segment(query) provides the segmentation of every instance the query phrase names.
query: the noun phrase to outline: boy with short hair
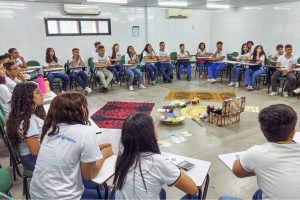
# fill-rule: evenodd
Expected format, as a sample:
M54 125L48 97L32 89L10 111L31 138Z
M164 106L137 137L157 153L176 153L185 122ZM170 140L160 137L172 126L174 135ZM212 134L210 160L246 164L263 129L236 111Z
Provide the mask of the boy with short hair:
M216 44L217 49L215 53L212 56L210 60L211 61L215 62L214 63L208 66L208 78L207 82L212 83L216 82L216 78L217 78L221 70L225 68L226 64L223 62L225 59L226 54L224 53L223 48L223 42L219 41Z
M159 71L160 71L163 76L165 82L171 83L172 82L171 77L173 73L173 67L170 61L171 61L170 55L168 50L165 47L165 42L160 42L159 45L159 49L156 54L158 58L159 63L158 64Z
M268 142L261 145L255 145L246 151L234 162L232 170L235 175L240 178L252 176L257 176L257 183L260 189L254 195L255 199L300 199L300 193L299 187L300 183L300 172L299 168L300 164L300 145L293 142L293 138L295 134L295 128L297 121L297 114L291 107L283 104L278 104L276 105L272 105L262 110L259 115L259 119L260 127L264 135Z
M96 48L92 51L92 57L96 56L98 54L97 51L98 48L101 44L102 43L98 41L94 43L94 47Z
M296 78L294 73L293 72L293 68L294 70L297 66L296 65L297 63L295 59L292 54L292 45L288 44L285 47L285 55L283 52L281 56L280 55L276 62L276 70L273 74L271 78L271 80L272 92L268 95L272 96L276 96L278 94L277 89L277 82L279 77L285 77L289 80L284 88L283 97L288 97L291 90L295 88L296 82Z
M179 68L177 75L177 79L180 80L181 80L181 75L184 68L186 68L187 72L187 81L190 81L191 79L191 70L190 57L187 51L185 51L185 46L184 44L180 44L179 46L180 48L178 52L177 53L177 61Z
M282 44L278 44L276 47L277 54L276 52L276 54L272 56L271 54L269 57L269 59L274 62L277 62L277 60L280 56L284 54L284 46Z
M254 44L254 42L253 41L249 41L248 40L247 45L249 49L249 51L252 55L253 51L252 53L252 48Z
M97 50L97 55L94 56L93 61L96 67L98 68L97 73L97 74L100 78L100 80L104 87L100 88L100 92L105 93L109 92L107 88L113 78L113 74L107 69L106 68L111 66L111 64L109 58L105 53L105 47L101 45L100 45Z

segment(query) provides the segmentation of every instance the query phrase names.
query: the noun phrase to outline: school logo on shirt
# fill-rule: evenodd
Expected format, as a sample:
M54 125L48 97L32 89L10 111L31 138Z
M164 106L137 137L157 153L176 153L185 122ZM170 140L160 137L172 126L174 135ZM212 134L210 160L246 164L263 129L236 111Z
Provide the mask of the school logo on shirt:
M74 139L64 135L56 135L56 137L62 139L62 140L66 140L71 142L76 143L76 141Z

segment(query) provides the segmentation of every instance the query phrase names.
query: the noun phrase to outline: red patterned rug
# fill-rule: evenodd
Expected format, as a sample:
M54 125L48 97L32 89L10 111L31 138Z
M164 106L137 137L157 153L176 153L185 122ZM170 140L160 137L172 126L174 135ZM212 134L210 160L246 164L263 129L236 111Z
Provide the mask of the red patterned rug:
M138 112L144 112L148 114L150 114L154 106L154 103L148 103L142 102L144 103L132 102L108 102L98 111L91 116L91 118L97 125L100 128L121 129L126 118Z

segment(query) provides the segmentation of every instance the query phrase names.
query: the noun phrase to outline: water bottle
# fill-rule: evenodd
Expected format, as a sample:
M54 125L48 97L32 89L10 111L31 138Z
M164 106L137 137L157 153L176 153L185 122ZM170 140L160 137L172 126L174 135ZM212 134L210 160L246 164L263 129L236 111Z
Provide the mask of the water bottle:
M49 93L50 91L50 87L49 82L46 78L44 81L45 81L46 92Z
M39 88L43 95L47 94L46 93L46 89L44 80L43 75L42 77L41 75L37 77L37 80Z

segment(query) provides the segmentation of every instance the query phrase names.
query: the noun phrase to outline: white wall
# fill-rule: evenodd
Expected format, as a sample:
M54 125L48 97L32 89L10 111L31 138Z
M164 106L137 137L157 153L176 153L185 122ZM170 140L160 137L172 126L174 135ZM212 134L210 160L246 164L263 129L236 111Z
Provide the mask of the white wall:
M276 44L280 43L285 44L289 43L293 45L294 55L298 57L300 56L300 12L300 2L292 3L260 6L257 9L247 10L241 8L239 9L231 9L227 11L219 12L212 12L211 21L211 45L214 45L216 41L221 40L224 42L224 49L229 53L236 50L240 51L242 43L250 40L254 41L255 45L260 44L263 46L267 55L274 54L276 49L275 50ZM281 7L281 11L277 9Z
M180 43L184 43L186 48L191 54L195 54L199 43L203 41L207 44L207 48L209 48L210 38L210 12L202 10L191 10L191 15L189 18L177 19L165 19L165 9L153 8L148 8L148 35L149 41L154 47L156 50L160 41L165 41L169 51L178 51Z
M37 60L44 63L45 51L47 47L53 47L55 50L58 57L63 61L65 61L71 57L71 49L75 47L79 48L83 57L87 58L91 56L91 53L94 48L94 41L100 41L105 45L108 50L116 42L120 43L121 50L125 52L127 45L132 44L138 49L144 48L145 38L145 31L144 8L111 7L102 7L100 16L97 18L110 18L111 20L112 36L58 36L46 37L44 18L55 17L68 17L63 14L62 5L60 4L48 3L23 3L22 9L5 9L0 10L0 33L1 37L0 52L1 54L7 51L10 47L16 47L24 58L27 60ZM132 38L132 25L140 26L140 38Z
M141 52L147 42L146 39L146 20L145 13L148 13L148 39L155 49L158 47L159 41L163 40L168 44L167 48L171 51L177 51L179 43L186 43L186 49L195 52L197 46L200 41L204 41L209 44L210 26L210 13L206 11L199 11L193 10L191 18L177 20L165 18L165 9L153 8L148 8L148 11L142 7L101 6L101 14L95 18L111 18L112 36L58 36L46 37L45 29L44 18L55 17L70 17L63 14L62 4L48 3L20 2L17 10L16 8L0 9L0 33L1 37L0 54L6 53L10 47L16 47L25 60L37 60L44 64L45 51L47 47L54 47L56 54L63 62L70 58L72 48L77 47L80 49L82 56L86 59L91 56L94 41L101 41L107 49L110 49L113 43L118 42L122 52L126 53L126 47L130 44L136 48L137 52ZM140 26L140 38L132 38L132 26ZM0 7L4 4L0 1Z

